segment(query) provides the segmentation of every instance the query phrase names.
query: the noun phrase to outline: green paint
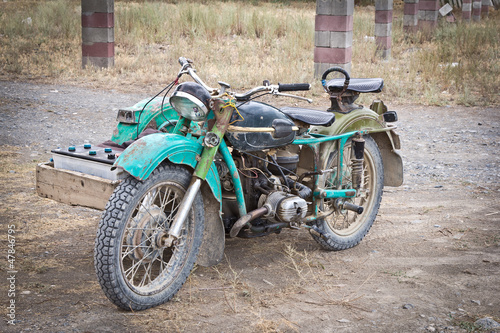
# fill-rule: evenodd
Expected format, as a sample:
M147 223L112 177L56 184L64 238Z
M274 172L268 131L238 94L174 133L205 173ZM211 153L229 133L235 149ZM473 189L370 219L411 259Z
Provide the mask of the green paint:
M160 128L163 125L167 126L171 126L163 124L169 120L176 123L179 118L178 114L173 109L168 102L164 103L162 108L163 97L157 97L148 103L149 99L142 100L131 107L125 108L125 110L133 111L137 124L118 123L116 128L113 133L111 140L119 144L136 139L139 132L139 135L148 125L153 119L156 123L156 128Z
M354 189L334 190L325 190L327 189L313 192L313 197L320 198L328 199L341 198L352 198L356 196L356 190ZM323 194L323 196L320 195Z
M194 176L195 176L203 180L212 164L216 153L220 144L224 139L224 135L226 131L229 124L230 119L234 110L230 105L229 107L222 107L215 111L209 111L214 113L216 121L209 133L218 137L219 139L219 144L213 147L209 147L205 146L202 153L201 158L195 169Z
M222 155L231 175L237 201L238 209L240 217L246 215L247 213L242 184L238 169L237 168L232 157L231 153L226 145L225 141L222 141L219 147L219 151Z
M310 133L331 136L357 130L362 129L369 133L373 131L378 131L382 130L389 132L390 128L386 126L382 116L372 110L367 108L359 109L346 114L335 112L336 118L334 124L328 127L322 127L316 126L311 128Z
M121 168L139 180L147 179L153 170L166 159L176 164L183 164L195 169L198 163L197 159L202 155L203 147L193 138L189 138L179 135L164 133L158 133L146 136L138 140L128 147L118 158L113 167ZM217 200L222 201L220 181L215 164L212 162L207 171L205 178Z

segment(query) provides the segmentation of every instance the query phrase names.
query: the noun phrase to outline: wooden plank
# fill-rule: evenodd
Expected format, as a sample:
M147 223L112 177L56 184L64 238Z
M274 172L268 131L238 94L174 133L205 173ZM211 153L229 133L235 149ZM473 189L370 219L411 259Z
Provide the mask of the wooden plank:
M43 163L37 165L36 172L36 184L37 194L42 197L48 198L66 204L84 206L103 210L110 196L116 187L121 182L118 180L114 181L78 172L61 169L55 169L52 163Z

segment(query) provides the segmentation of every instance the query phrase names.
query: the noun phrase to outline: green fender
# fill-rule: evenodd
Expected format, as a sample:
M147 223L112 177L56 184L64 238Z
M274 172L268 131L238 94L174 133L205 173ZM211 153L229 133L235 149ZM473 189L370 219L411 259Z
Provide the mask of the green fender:
M372 110L365 108L351 111L350 113L344 114L335 112L335 121L330 127L314 127L310 132L326 135L334 135L356 130L361 129L370 130L368 131L387 128L382 116L381 116Z
M193 139L179 135L166 133L156 133L144 137L136 141L127 148L124 152L120 154L112 168L121 168L137 179L142 180L147 179L154 169L166 159L175 164L183 164L195 169L199 158L203 149L202 145ZM210 187L215 198L221 203L222 199L220 181L216 166L213 162L205 179Z
M335 112L336 118L334 124L328 127L313 127L310 132L326 135L335 135L357 130L362 129L368 131L370 135L377 143L381 152L384 166L384 186L400 186L403 182L403 167L401 155L395 150L400 149L400 142L399 135L395 132L393 127L389 127L384 120L383 116L372 110L367 108L362 108L350 112L346 114Z

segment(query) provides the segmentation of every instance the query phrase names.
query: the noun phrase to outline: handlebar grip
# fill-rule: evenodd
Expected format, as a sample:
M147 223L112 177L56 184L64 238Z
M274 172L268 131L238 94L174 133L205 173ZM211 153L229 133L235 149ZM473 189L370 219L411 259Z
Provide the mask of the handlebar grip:
M308 83L302 83L288 84L284 84L278 83L278 90L279 92L288 91L305 91L310 90L311 85Z
M178 60L180 65L183 66L190 63L190 62L187 58L183 57L180 57Z

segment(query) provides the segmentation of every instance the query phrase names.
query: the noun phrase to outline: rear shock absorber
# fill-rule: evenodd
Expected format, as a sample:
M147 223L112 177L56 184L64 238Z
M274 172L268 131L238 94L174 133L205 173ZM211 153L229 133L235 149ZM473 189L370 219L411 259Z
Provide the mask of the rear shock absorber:
M364 149L365 141L360 135L357 137L352 139L351 162L352 171L351 169L352 183L352 187L358 191L361 187L363 179L363 171L364 153Z

